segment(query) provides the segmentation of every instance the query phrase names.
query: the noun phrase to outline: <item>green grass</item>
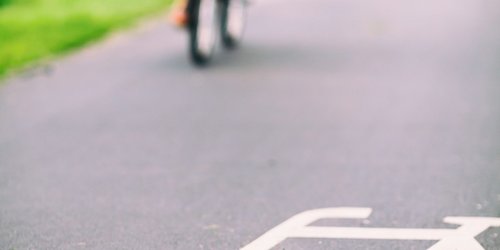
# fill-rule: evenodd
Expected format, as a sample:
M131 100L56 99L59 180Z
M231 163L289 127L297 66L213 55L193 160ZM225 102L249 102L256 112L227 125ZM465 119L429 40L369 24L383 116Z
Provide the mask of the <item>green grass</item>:
M164 10L172 0L0 0L0 76L13 69L17 69L41 59L79 47L104 35L114 29L128 25L138 18Z

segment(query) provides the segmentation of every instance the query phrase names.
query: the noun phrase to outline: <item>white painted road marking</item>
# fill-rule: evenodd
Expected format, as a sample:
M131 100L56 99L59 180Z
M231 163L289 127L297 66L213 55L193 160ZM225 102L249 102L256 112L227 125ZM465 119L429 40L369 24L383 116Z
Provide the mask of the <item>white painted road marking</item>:
M348 239L369 239L392 240L440 240L427 250L481 250L484 248L473 238L490 227L500 227L500 218L488 217L445 217L443 221L446 223L461 225L455 229L426 229L394 228L370 228L348 227L327 227L307 226L320 219L367 219L373 210L370 208L348 207L341 207L337 208L328 208L305 211L292 217L269 231L241 249L242 250L268 250L275 246L287 238L317 238Z

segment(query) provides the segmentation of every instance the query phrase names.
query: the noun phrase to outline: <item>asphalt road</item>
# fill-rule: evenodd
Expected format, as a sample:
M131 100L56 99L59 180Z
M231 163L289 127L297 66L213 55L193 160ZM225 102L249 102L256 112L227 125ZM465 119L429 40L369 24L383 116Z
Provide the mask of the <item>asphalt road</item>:
M257 2L249 9L249 24L243 46L232 54L219 50L212 65L204 70L191 67L186 56L185 34L172 28L162 19L119 35L51 63L50 67L11 77L0 87L0 249L239 249L291 216L309 209L350 206L373 208L373 214L367 220L320 220L317 225L404 228L456 228L441 221L446 216L500 216L500 4L493 0L356 1L352 0L282 1ZM427 249L436 241L318 239L292 238L282 242L275 249ZM485 249L500 249L500 228L492 228L477 237Z

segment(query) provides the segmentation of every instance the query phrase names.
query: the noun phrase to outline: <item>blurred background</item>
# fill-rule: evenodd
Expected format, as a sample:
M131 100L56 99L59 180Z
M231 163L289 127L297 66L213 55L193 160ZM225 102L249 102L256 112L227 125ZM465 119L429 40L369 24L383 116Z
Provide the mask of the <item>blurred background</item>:
M104 1L94 0L0 0L0 76L8 70L19 68L31 62L73 49L101 37L114 29L126 26L142 17L163 11L173 1L169 0L151 0L131 1L109 0Z

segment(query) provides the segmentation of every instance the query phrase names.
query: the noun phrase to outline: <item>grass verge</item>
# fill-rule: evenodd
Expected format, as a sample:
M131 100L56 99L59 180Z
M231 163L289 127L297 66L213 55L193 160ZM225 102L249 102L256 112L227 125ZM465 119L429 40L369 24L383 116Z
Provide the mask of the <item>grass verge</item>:
M0 76L5 75L8 71L20 68L30 63L49 56L67 51L81 46L104 35L114 29L125 26L139 18L163 10L170 4L171 0L45 0L0 0Z

